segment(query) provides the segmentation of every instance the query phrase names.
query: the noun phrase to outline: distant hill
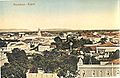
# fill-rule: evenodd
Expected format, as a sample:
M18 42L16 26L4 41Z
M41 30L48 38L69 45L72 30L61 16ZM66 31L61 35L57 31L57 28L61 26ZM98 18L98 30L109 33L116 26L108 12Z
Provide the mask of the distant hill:
M20 32L29 31L31 30L25 29L0 29L0 32Z
M118 30L81 30L77 29L79 30L69 29L65 29L57 28L55 29L39 29L42 31L57 32L66 32L70 31L74 32L85 31L89 32L90 31L120 31ZM36 32L38 30L34 30L22 29L0 29L0 32L34 32L35 31Z

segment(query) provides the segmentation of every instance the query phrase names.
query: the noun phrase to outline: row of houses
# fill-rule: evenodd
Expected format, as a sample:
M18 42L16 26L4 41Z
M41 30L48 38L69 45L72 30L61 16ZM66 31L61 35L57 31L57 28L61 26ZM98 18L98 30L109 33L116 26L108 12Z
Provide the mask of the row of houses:
M33 53L38 52L38 53L43 51L48 50L48 51L56 47L57 46L50 47L51 44L49 43L54 42L53 39L55 37L42 37L40 33L40 32L39 30L38 35L34 36L23 36L20 40L20 42L12 42L7 45L7 47L3 47L1 48L1 52L5 51L10 52L11 52L12 49L16 48L20 48L24 50L26 51L24 52ZM79 59L79 61L77 65L77 70L78 74L77 78L92 77L111 77L116 76L120 74L119 65L115 65L111 64L109 65L105 65L106 63L105 64L97 65L85 65L83 64L81 59ZM100 43L96 44L85 45L83 46L88 47L92 48L92 49L89 54L93 53L94 54L92 55L97 54L99 55L96 57L100 58L109 57L109 53L110 55L111 53L116 51L118 48L120 51L120 49L119 45L114 44L109 41L104 44L98 44ZM46 73L39 71L41 72L36 73L32 73L28 72L27 74L27 78L58 78L56 73ZM99 40L98 38L95 40L95 39L94 37L83 36L81 37L91 38L92 40L92 37L95 41L96 42L94 43L98 42L99 41L100 37ZM31 50L31 46L30 46L31 44L35 46L32 47L33 50L33 48L37 48L37 51L29 51ZM65 36L64 38L66 38ZM27 40L28 38L28 42ZM98 40L97 42L97 40L98 39Z

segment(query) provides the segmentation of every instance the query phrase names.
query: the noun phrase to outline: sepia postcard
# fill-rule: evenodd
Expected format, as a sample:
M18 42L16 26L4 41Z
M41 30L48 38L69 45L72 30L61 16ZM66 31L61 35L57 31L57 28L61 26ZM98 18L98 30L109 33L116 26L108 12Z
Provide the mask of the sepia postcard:
M120 76L120 0L0 0L0 78L119 78Z

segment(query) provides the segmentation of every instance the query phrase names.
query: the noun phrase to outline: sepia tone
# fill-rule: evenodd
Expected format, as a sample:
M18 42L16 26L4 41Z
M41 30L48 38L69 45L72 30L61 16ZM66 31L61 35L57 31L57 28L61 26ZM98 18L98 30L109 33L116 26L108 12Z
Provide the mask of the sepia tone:
M119 4L120 0L39 0L41 1L36 0L32 1L33 0L6 0L4 1L0 1L0 53L1 57L0 58L1 78L115 78L120 77L120 21L120 8Z

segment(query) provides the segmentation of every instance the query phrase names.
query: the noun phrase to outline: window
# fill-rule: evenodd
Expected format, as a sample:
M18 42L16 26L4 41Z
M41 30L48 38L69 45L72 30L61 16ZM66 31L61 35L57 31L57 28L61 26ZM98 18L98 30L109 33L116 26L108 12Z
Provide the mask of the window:
M118 75L120 75L120 71L118 69L116 73Z
M83 70L82 76L85 77L85 70Z
M107 76L110 76L110 72L108 70L107 72Z
M100 73L100 77L104 76L103 75L103 71L101 69Z
M95 77L95 70L92 71L92 76Z
M105 49L98 49L98 53L102 54L105 53Z

